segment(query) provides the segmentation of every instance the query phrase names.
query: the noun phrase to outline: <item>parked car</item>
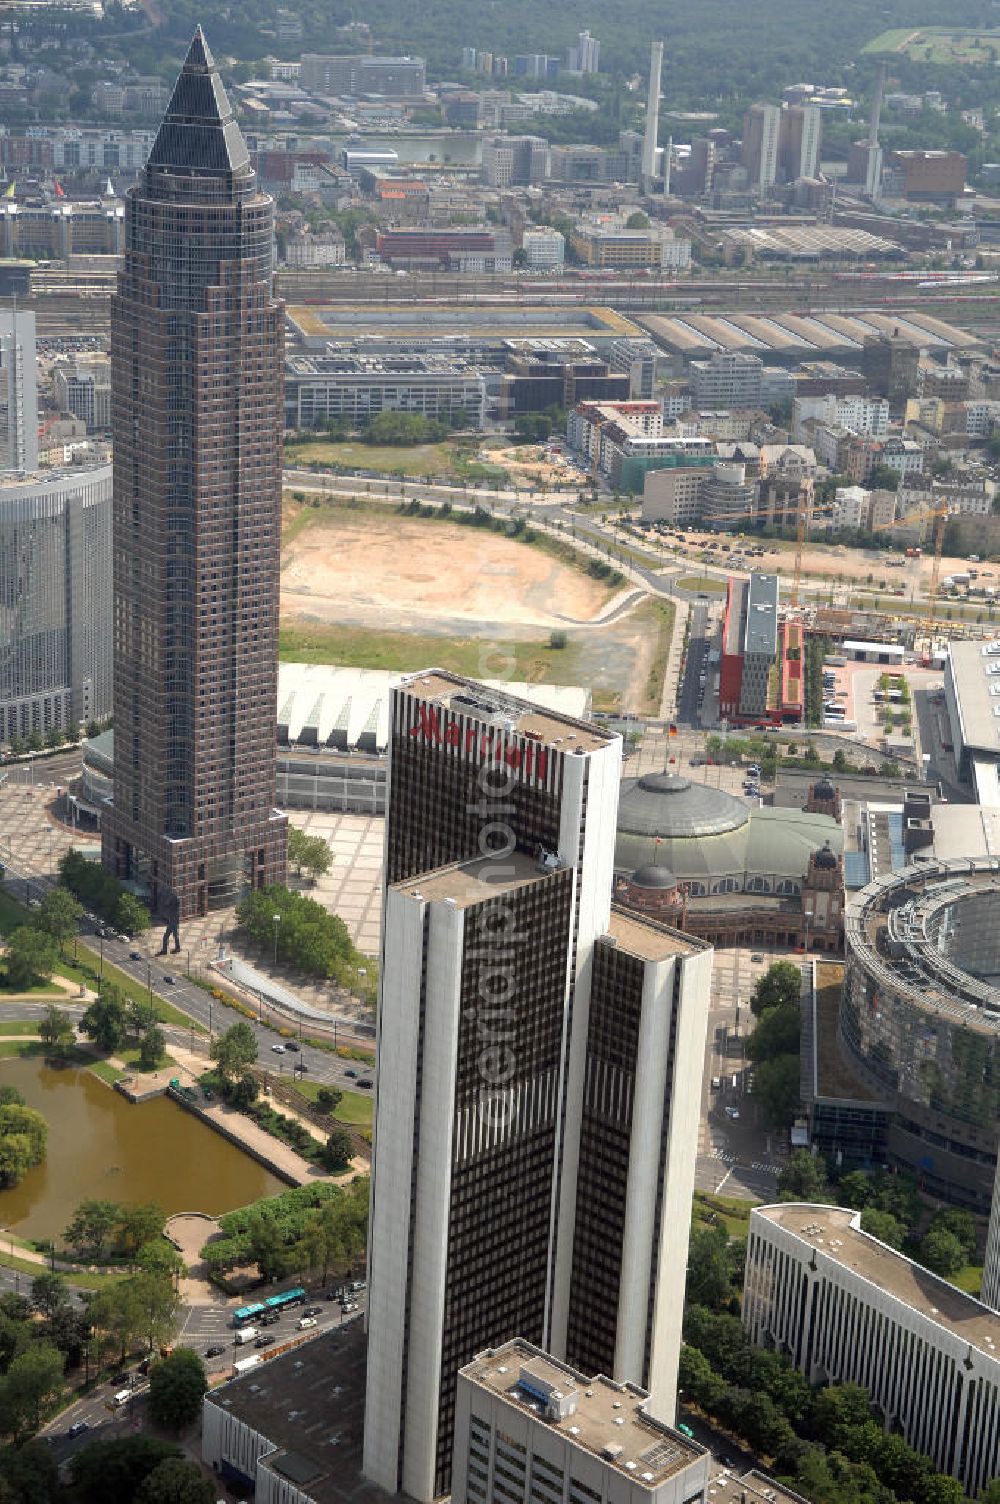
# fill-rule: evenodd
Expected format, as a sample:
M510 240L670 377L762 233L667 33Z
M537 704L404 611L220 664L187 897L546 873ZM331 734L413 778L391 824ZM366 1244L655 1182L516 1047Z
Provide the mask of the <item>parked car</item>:
M373 1078L365 1078L358 1081L359 1088L369 1090L373 1088Z
M285 1044L286 1051L297 1052L301 1049L299 1045L295 1040L288 1040Z
M346 1301L341 1304L341 1314L344 1315L349 1314L358 1310L358 1303L355 1301Z
M728 1105L725 1109L725 1115L732 1121L739 1120L740 1116L739 1109Z
M272 1051L277 1054L285 1054L285 1045L278 1043L276 1043L271 1046Z
M345 1070L345 1076L348 1078L357 1078L358 1072L354 1068L349 1068Z

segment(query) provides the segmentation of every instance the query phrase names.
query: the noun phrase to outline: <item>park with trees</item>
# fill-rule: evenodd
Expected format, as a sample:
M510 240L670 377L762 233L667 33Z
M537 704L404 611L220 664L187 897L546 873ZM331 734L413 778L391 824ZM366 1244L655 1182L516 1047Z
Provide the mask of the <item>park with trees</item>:
M342 1187L325 1182L297 1187L248 1207L225 1214L220 1220L220 1235L205 1245L201 1253L213 1278L224 1284L231 1271L255 1265L262 1280L276 1280L292 1275L314 1275L324 1284L332 1274L348 1273L365 1260L368 1208L368 1177L358 1176Z

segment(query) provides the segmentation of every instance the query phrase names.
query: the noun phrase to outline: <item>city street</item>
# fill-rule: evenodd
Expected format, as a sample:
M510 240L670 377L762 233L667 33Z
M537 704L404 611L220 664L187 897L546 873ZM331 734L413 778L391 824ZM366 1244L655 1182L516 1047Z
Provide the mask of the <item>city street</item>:
M702 1096L702 1110L696 1178L698 1190L768 1200L774 1198L778 1177L787 1148L785 1135L766 1129L760 1122L758 1106L748 1091L744 1044L754 1022L748 1003L756 982L775 960L791 959L800 964L801 956L768 951L750 951L742 947L715 951Z
M144 1429L147 1382L134 1363L59 1413L38 1434L51 1445L55 1459L61 1464L94 1441L115 1439ZM192 1307L185 1313L177 1339L178 1345L190 1346L200 1353L212 1378L228 1376L236 1359L266 1354L250 1344L236 1347L232 1322L232 1305L227 1310L219 1307ZM363 1317L365 1291L351 1297L358 1302L358 1310L344 1317L339 1302L327 1302L321 1291L312 1303L320 1307L316 1328L309 1333L299 1333L296 1323L302 1314L302 1306L284 1313L279 1323L264 1330L277 1338L274 1348L299 1337L315 1339L343 1323ZM132 1398L122 1407L114 1407L113 1397L131 1386ZM225 1352L210 1360L205 1357L206 1346L223 1346ZM81 1425L84 1429L71 1437L69 1431Z

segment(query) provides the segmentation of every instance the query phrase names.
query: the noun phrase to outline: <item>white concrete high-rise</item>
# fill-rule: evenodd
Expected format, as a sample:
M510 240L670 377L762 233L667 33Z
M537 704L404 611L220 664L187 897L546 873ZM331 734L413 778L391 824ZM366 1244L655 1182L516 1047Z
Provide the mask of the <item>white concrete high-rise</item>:
M651 47L651 54L642 160L641 185L644 192L650 192L657 178L658 122L663 54L663 40L654 40Z
M370 1244L365 1472L379 1486L423 1502L448 1491L458 1371L486 1346L520 1336L564 1361L648 1388L652 1413L672 1422L712 956L709 947L656 923L611 908L621 750L618 735L432 670L398 686L392 702Z
M14 310L0 310L0 474L33 474L38 468L37 370L34 313Z
M751 188L763 193L773 187L777 179L780 130L782 113L776 105L758 103L751 106L745 114L742 143L742 162L748 172Z

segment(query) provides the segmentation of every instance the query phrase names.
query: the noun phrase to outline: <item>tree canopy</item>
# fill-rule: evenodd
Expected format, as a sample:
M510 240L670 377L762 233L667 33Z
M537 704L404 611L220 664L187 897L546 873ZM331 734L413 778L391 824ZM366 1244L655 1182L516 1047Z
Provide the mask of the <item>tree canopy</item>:
M51 935L29 925L22 925L14 928L6 937L5 969L8 987L15 991L26 990L35 984L49 981L57 967L59 958L59 947Z
M331 977L354 958L355 951L345 924L340 918L330 913L313 899L278 885L250 893L236 909L237 924L244 934L309 975Z
M116 929L130 935L138 934L149 928L151 922L148 909L98 862L91 861L72 848L59 861L60 883L85 905L91 907Z
M157 1423L170 1429L179 1431L197 1419L201 1412L203 1396L207 1388L207 1378L204 1364L198 1354L191 1348L181 1347L165 1358L154 1364L150 1370L149 1408L151 1416Z
M771 965L755 986L751 999L751 1011L759 1017L772 1007L799 1003L802 987L801 969L791 961L780 961Z

